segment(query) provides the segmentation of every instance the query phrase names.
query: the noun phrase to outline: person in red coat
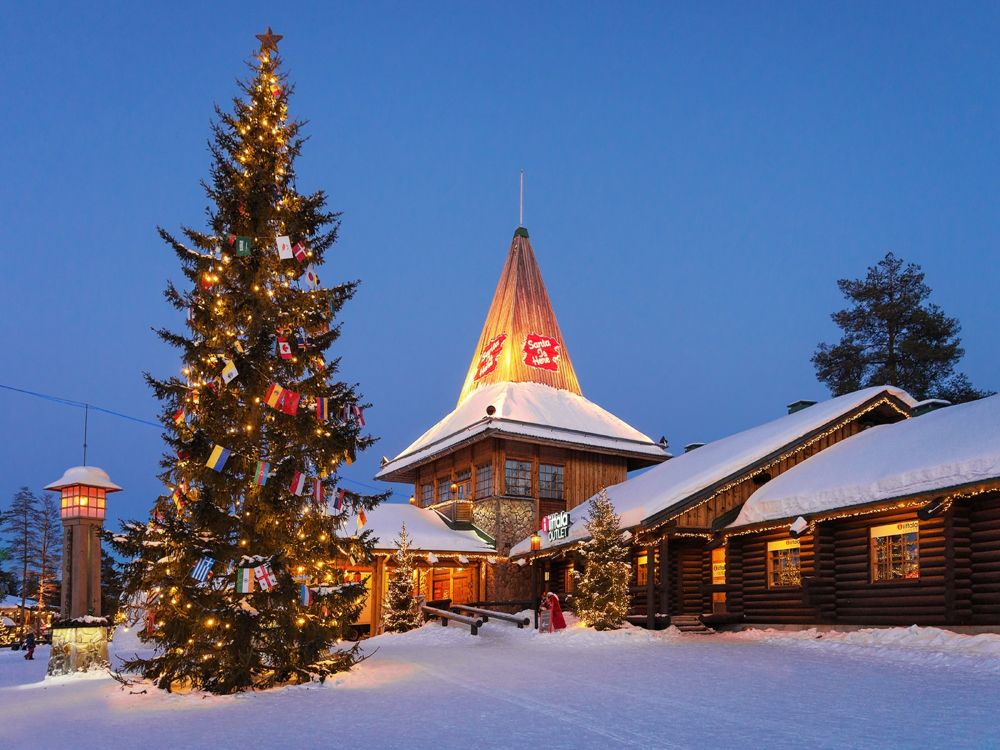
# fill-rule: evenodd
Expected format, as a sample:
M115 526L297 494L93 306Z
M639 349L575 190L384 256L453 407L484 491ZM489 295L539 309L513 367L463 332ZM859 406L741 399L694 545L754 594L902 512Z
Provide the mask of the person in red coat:
M550 619L552 631L566 628L566 622L562 613L559 598L554 592L548 592L545 598L546 600L545 605L550 611Z

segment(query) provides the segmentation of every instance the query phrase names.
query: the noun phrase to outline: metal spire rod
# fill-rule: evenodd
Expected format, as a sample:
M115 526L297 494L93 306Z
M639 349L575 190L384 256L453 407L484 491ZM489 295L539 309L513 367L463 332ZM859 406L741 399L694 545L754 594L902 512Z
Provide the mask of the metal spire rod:
M89 408L89 404L85 404L85 418L84 425L83 448L83 465L87 466L87 442L88 426Z
M523 216L524 194L524 169L520 169L520 195L519 218L519 226L524 227Z

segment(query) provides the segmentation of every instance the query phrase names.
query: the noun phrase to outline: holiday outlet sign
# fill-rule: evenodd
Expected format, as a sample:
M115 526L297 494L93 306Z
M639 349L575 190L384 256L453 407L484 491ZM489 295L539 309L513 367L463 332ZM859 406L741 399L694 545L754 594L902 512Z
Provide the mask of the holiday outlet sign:
M542 518L542 532L547 534L548 541L553 542L567 538L570 525L570 517L568 511L561 511Z
M552 337L529 333L526 338L523 350L523 360L526 365L540 369L557 372L560 355L560 343Z
M499 357L505 341L507 337L507 333L500 333L488 342L482 351L478 362L474 379L478 380L495 370L499 362Z

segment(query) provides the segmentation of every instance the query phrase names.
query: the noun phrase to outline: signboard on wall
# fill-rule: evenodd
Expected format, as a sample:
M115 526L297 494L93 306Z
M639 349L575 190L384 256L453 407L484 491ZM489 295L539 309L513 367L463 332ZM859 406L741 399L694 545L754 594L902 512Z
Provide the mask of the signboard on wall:
M570 517L568 511L561 511L556 513L548 515L542 518L542 531L547 534L548 540L552 542L567 538L570 525Z
M499 358L503 348L504 343L507 337L507 333L500 333L488 342L481 352L474 379L478 380L495 370L499 362Z

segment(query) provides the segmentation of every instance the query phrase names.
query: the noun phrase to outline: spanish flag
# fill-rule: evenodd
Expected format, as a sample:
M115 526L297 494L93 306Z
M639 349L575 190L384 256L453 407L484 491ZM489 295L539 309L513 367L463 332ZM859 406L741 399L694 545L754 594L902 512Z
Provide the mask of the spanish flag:
M327 422L329 418L329 398L325 397L316 397L316 417L321 422Z
M277 409L281 401L284 390L281 386L272 383L267 392L265 397L265 401L267 405Z
M230 450L219 445L215 445L207 462L206 466L218 472L222 471L230 455Z
M270 465L269 462L263 461L258 461L256 465L255 474L255 483L259 486L264 486L266 483L268 478Z

